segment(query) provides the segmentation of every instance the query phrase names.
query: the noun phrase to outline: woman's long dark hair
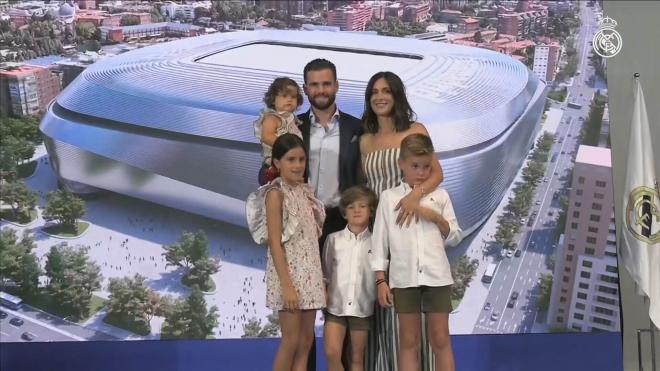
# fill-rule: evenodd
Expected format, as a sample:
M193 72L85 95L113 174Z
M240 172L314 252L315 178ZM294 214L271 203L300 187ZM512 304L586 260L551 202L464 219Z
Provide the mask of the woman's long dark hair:
M393 111L391 114L394 118L395 132L401 132L409 129L412 123L416 121L416 116L409 103L406 96L405 87L401 79L394 72L385 71L379 72L372 76L367 85L365 93L365 109L362 117L365 133L378 133L379 127L377 117L371 106L370 100L373 94L372 91L376 81L382 78L387 82L394 101Z

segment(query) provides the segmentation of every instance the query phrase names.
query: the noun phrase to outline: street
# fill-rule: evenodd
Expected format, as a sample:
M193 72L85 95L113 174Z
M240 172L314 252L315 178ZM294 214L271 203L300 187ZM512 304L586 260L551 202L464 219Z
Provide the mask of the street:
M561 209L559 200L561 195L567 195L570 184L570 175L579 144L583 121L587 118L592 97L597 89L586 83L594 73L593 67L589 66L587 57L591 47L589 43L594 33L598 28L593 10L583 2L580 11L581 27L575 44L579 54L578 70L580 74L575 76L568 90L568 97L564 103L555 103L550 107L563 110L562 118L555 132L555 141L551 149L544 180L538 184L529 214L536 212L536 216L531 226L524 223L518 236L518 249L523 250L519 257L503 258L491 283L486 285L480 281L480 277L475 277L474 284L489 286L486 300L474 328L474 334L503 333L523 333L534 332L534 324L546 321L539 318L538 300L540 292L539 281L540 274L552 274L545 262L554 252L556 244L553 236L557 218ZM582 105L581 109L567 108L568 101L574 101ZM518 294L515 300L511 299L514 292Z

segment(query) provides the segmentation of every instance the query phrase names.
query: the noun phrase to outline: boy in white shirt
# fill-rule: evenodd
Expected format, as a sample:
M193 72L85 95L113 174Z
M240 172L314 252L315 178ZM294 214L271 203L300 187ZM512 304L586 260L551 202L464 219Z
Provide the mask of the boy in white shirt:
M399 200L414 188L421 185L430 175L432 161L436 161L432 141L427 135L413 133L401 142L399 161L404 177L402 184L382 192L376 214L372 240L372 267L376 274L376 281L379 303L386 308L394 305L399 321L399 370L418 370L421 329L421 313L426 312L428 337L434 354L437 370L448 371L455 369L448 328L448 315L452 311L450 292L453 281L445 247L454 246L462 240L462 232L457 222L451 201L446 190L439 188L423 194L417 214L422 219L408 227L399 228L396 224L397 213L395 208ZM389 283L384 277L389 268Z
M350 369L354 371L364 370L364 356L368 333L371 327L376 297L376 288L370 263L371 243L371 233L368 228L377 204L376 194L364 186L352 186L342 193L339 206L342 216L347 219L347 226L342 230L329 235L324 244L322 264L327 286L327 307L325 311L324 340L326 357L328 362L328 371L344 370L342 364L342 349L347 330L350 334L351 354Z

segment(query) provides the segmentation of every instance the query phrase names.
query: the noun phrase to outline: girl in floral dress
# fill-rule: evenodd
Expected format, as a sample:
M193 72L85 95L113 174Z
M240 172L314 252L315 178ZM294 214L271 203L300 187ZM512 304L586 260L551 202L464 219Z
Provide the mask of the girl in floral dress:
M308 354L313 339L316 311L325 307L326 303L322 269L319 253L318 241L325 216L325 211L322 202L315 198L312 188L304 182L306 156L303 141L295 134L283 134L275 140L272 151L272 163L279 170L280 176L249 195L246 204L246 213L249 230L257 243L268 243L269 247L267 260L266 277L267 289L266 298L267 308L279 311L279 322L282 333L281 341L273 365L273 370L306 370Z

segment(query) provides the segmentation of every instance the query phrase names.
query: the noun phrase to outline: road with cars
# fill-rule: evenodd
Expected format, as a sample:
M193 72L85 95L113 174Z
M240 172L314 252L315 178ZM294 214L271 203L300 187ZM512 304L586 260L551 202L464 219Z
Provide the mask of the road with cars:
M521 231L517 237L518 245L516 252L503 255L491 284L482 283L477 276L473 284L487 285L489 291L482 310L474 327L473 334L524 333L534 332L535 325L546 321L539 316L538 300L540 292L539 282L541 274L552 274L547 264L549 257L553 255L556 245L554 232L557 218L561 208L559 200L562 195L567 195L570 184L570 175L580 141L580 133L584 121L588 115L591 100L596 89L589 81L594 72L586 57L592 51L589 42L597 28L596 19L593 8L587 7L582 3L580 14L582 26L576 40L580 60L578 66L580 73L573 80L573 84L568 87L569 96L566 103L556 103L552 106L564 110L547 163L544 179L537 187L533 205L530 210L530 219L522 221ZM582 105L580 109L570 108L566 105L570 100Z

